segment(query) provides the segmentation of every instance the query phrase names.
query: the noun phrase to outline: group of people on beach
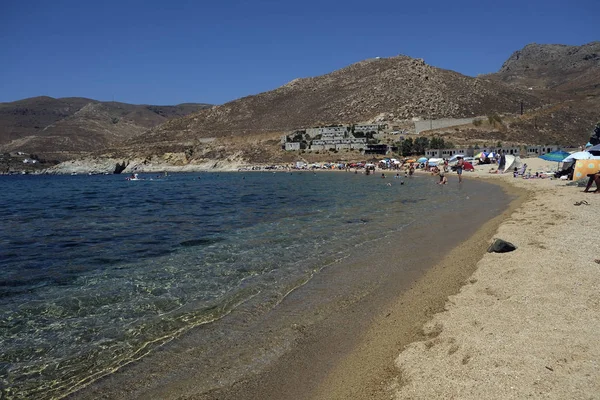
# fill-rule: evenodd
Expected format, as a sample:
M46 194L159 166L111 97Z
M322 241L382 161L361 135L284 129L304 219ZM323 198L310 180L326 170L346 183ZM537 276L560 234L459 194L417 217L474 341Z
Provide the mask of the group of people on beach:
M429 163L425 163L424 170L429 172L433 175L438 175L440 178L439 184L448 184L447 175L446 175L449 171L448 161L445 159L443 164L439 166L435 165L430 167ZM415 163L411 162L403 165L401 167L404 171L404 176L405 178L413 175L415 171L416 167ZM460 184L462 181L462 175L464 167L464 161L462 157L458 157L458 160L455 167L458 178ZM401 179L400 174L398 173L393 177L396 178ZM381 178L386 178L385 173L381 173ZM399 183L404 184L404 180ZM389 182L388 185L392 185Z
M433 175L438 175L440 179L438 184L447 184L448 180L446 174L449 172L448 167L448 161L444 159L444 163L442 167L435 166L430 169ZM458 176L459 183L463 182L462 181L462 175L464 167L464 161L462 157L458 157L456 165L456 172Z
M447 174L449 171L449 163L447 159L444 159L442 165L430 165L429 162L425 162L422 166L423 170L429 172L433 175L437 175L440 177L439 184L448 184ZM463 182L462 181L462 175L464 168L464 159L461 157L457 157L457 163L453 168L456 172L458 176L459 183ZM412 162L405 166L404 165L405 172L405 176L412 176L417 166Z

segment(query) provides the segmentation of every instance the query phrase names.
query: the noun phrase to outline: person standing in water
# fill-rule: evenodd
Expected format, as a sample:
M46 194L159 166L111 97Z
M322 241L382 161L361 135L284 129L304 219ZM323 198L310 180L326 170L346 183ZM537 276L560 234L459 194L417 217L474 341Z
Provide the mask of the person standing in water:
M438 183L441 184L447 184L447 178L445 174L446 174L443 168L439 169L438 168L437 174L439 175L440 179Z
M464 161L462 157L458 157L458 159L456 167L456 171L458 175L459 181L460 184L462 181L462 174L464 165Z

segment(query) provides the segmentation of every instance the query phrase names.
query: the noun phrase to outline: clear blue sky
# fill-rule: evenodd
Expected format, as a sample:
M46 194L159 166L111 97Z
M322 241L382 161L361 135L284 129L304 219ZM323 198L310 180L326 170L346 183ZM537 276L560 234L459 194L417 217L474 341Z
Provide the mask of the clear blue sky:
M499 1L465 0L400 1L396 0L308 0L291 2L286 0L136 1L121 0L35 1L0 0L0 102L42 95L57 97L77 96L134 103L159 104L175 104L185 102L203 102L217 104L276 88L295 78L321 75L367 58L392 56L401 54L424 59L429 64L473 76L496 71L513 52L532 42L579 45L600 39L598 24L600 1L510 0Z

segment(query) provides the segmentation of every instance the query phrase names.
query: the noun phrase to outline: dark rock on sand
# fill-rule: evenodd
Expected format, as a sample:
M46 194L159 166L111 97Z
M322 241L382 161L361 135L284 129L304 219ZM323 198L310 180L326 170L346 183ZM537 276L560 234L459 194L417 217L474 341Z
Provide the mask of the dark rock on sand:
M509 242L505 241L501 239L496 239L491 245L488 249L488 252L492 252L501 253L510 252L516 250L516 246Z

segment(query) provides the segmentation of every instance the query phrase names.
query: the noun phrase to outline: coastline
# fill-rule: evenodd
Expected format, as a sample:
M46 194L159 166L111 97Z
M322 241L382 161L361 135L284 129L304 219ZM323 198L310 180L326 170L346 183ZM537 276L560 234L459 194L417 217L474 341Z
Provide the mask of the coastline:
M600 358L600 340L597 334L600 323L600 246L596 240L597 227L593 213L600 205L600 196L584 193L578 186L565 186L565 181L545 179L524 179L488 174L483 167L473 176L504 183L529 192L528 199L499 226L495 236L516 244L517 251L501 254L487 253L477 262L474 274L457 294L449 297L444 307L424 325L424 331L430 335L407 346L396 359L394 380L389 387L394 399L428 399L432 398L493 399L540 397L553 399L576 398L596 398L600 392L599 366ZM548 169L548 163L538 159L527 159L532 171Z
M565 181L515 179L510 176L490 175L484 165L472 174L465 174L468 180L487 180L518 196L502 214L482 225L420 277L415 274L413 284L371 315L358 308L352 317L361 321L362 329L349 331L357 337L342 337L343 346L337 347L337 338L309 327L298 327L299 334L290 353L266 371L237 382L227 390L201 394L195 391L195 378L167 383L160 391L160 398L219 399L286 398L318 400L324 399L433 398L516 398L542 396L552 398L590 398L600 391L597 367L600 345L595 333L600 325L597 314L600 309L598 258L600 250L593 240L593 211L600 203L600 196L581 193L581 188L565 186ZM499 237L517 245L517 252L503 254L487 254L486 250L492 237ZM138 392L125 389L119 398L143 398ZM102 395L106 386L100 385L86 395ZM126 374L116 381L121 384L136 376ZM574 202L586 200L588 205L573 207ZM330 327L345 320L333 318ZM456 176L452 175L449 184L457 184ZM574 248L573 243L585 243L584 247ZM77 392L75 398L90 398ZM155 377L161 376L159 370L153 370Z
M404 383L405 378L402 368L394 367L394 361L401 351L412 343L419 343L433 339L438 333L438 325L426 326L433 316L444 310L448 297L459 292L477 268L478 262L485 255L491 239L499 227L512 214L530 200L531 195L526 191L517 189L513 186L502 182L494 182L516 197L504 212L481 226L463 242L446 254L442 260L430 269L405 292L400 294L392 304L378 315L357 345L328 375L319 386L318 390L310 397L311 400L348 399L380 399L393 397L398 387Z
M158 398L222 399L283 398L308 399L331 369L355 349L360 339L378 315L428 269L474 230L489 218L502 212L509 202L509 197L493 185L472 185L467 191L497 193L488 204L480 194L473 204L456 213L440 213L436 219L424 218L440 228L436 242L436 251L429 251L430 224L417 225L401 242L392 236L357 250L357 255L325 269L300 290L292 292L276 310L258 324L247 323L249 315L243 308L224 319L228 327L241 327L230 331L233 342L228 346L236 356L231 360L256 359L256 355L237 352L245 347L245 339L272 336L274 340L262 341L259 347L258 360L279 352L281 340L273 326L293 330L292 340L284 341L284 355L264 370L251 368L244 377L229 384L226 377L231 371L231 365L221 369L208 359L202 341L211 326L207 326L184 335L141 360L73 394L69 398L146 398L151 395ZM215 390L207 391L203 389L207 380L215 380ZM468 218L470 210L482 209L483 213L474 213L472 218ZM308 323L304 323L303 314L311 314ZM208 355L219 349L210 348Z

